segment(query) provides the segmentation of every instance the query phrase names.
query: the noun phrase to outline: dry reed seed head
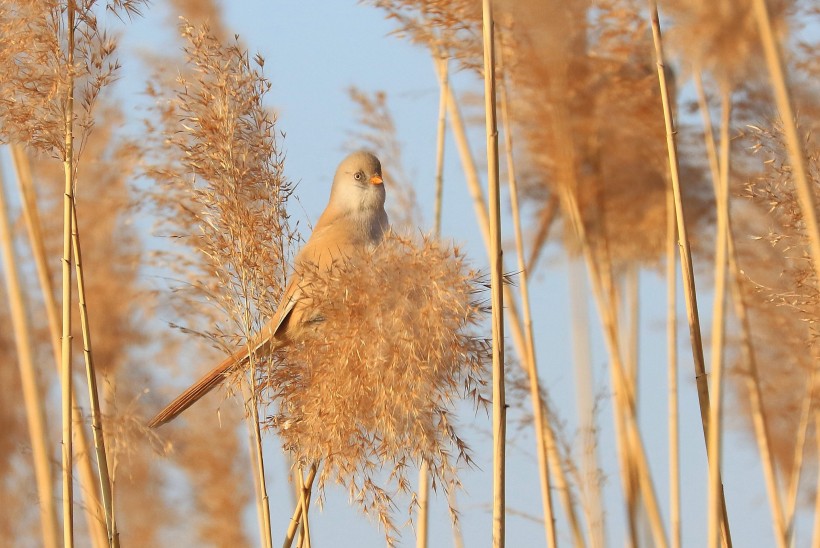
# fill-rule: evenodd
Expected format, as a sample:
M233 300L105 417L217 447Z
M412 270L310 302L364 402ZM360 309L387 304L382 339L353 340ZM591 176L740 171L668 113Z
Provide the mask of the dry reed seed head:
M752 326L753 344L761 387L775 458L787 469L792 465L794 437L801 411L802 399L809 384L811 371L816 367L820 316L820 299L802 214L795 191L792 170L781 128L753 127L747 139L756 158L757 173L749 175L743 206L734 221L740 233L752 234L752 238L738 238L738 244L745 302ZM808 177L816 195L820 189L820 148L810 139L806 141ZM747 363L738 365L741 374L734 379L741 384L738 391L745 393ZM748 404L742 400L741 414Z
M696 70L706 70L722 85L733 87L748 79L758 76L764 64L759 61L764 58L753 6L753 0L663 0L661 8L672 20L667 33L673 50L686 65ZM783 35L786 31L786 16L793 2L789 0L767 0L769 12L777 33Z
M72 85L74 90L75 157L79 157L86 139L93 125L93 107L102 90L116 78L120 64L113 58L116 48L116 39L97 24L97 11L112 10L116 14L138 14L140 2L108 2L104 6L93 0L73 4L75 10L74 63L69 62L70 47L65 18L66 2L53 0L33 1L20 0L14 1L5 0L0 3L0 118L0 138L26 144L60 159L65 157L65 109Z
M368 513L377 515L390 538L394 531L390 510L398 494L409 489L406 467L426 462L434 479L448 489L457 483L457 463L470 461L469 449L456 433L453 412L456 400L465 397L480 400L479 388L485 383L487 344L475 334L486 314L482 281L468 267L460 252L430 239L417 242L390 233L381 245L334 264L328 273L306 266L300 274L310 307L303 317L314 318L281 354L283 365L273 368L264 379L274 411L268 422L300 464L324 461L320 484L330 478L348 487L351 496ZM390 476L383 480L378 473L383 470Z
M236 332L246 335L255 330L262 318L271 315L270 305L279 301L285 285L290 245L296 234L289 227L285 205L292 188L283 173L283 157L278 147L274 117L262 104L270 85L261 72L262 58L251 59L236 41L224 46L206 28L196 28L184 21L180 28L186 43L187 70L169 90L167 85L154 85L151 91L157 99L158 131L150 147L147 174L161 184L152 197L165 231L182 239L196 255L180 252L178 257L186 257L179 272L190 282L189 293L197 311L205 314L203 325L212 324L216 318L230 318ZM221 344L227 331L209 329L209 336Z
M661 99L644 4L630 0L613 0L596 4L594 9L576 4L565 6L552 3L547 10L526 9L527 4L510 9L520 36L518 57L535 61L511 64L509 74L515 91L511 108L515 131L523 136L521 164L532 166L526 171L537 176L524 181L524 196L535 202L539 210L547 206L549 195L571 195L578 206L591 245L606 250L616 264L635 262L656 266L663 257L667 211L668 165ZM691 163L693 156L681 156L682 170L692 177L685 184L688 199L696 201L707 198L701 163ZM570 211L564 211L565 232L570 240L574 239ZM708 219L694 217L697 228L708 224ZM551 37L541 37L544 28L556 30ZM687 205L687 211L704 212L706 208ZM546 19L555 13L556 20Z

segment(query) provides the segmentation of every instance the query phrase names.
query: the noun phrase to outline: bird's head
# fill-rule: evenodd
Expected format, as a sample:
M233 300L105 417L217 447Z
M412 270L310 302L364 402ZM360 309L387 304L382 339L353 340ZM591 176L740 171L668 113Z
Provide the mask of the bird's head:
M347 211L357 211L374 209L383 211L385 200L385 192L382 174L381 164L377 157L368 151L357 151L346 157L340 164L334 177L331 192L331 203Z

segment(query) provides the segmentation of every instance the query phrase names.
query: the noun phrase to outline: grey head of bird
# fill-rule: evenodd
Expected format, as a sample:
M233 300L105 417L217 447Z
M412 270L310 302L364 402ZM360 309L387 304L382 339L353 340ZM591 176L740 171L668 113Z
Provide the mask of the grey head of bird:
M369 240L379 240L388 227L387 215L384 209L385 201L385 192L381 164L375 155L366 151L358 151L350 154L339 164L333 180L328 209L333 210L333 216L343 216L352 221L367 233L364 237Z

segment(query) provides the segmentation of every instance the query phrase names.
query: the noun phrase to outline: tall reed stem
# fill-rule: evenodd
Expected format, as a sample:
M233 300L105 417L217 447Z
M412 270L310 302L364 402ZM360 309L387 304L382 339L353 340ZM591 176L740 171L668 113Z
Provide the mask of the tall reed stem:
M692 261L687 228L684 215L682 194L680 185L675 137L676 131L673 120L668 87L666 79L662 41L657 6L655 0L649 0L649 6L656 61L665 122L670 173L675 197L675 206L684 291L694 363L702 426L708 449L708 424L710 413L709 392L704 359ZM724 541L730 548L732 544L722 485L721 483L719 498L722 511L722 528Z
M477 222L486 248L490 254L490 243L489 218L477 169L468 141L465 126L451 85L447 91L447 107L457 149L473 204ZM571 496L569 483L560 462L557 445L549 416L547 413L543 432L536 432L536 436L543 435L548 451L548 461L556 481L556 489L560 495L565 514L571 530L573 541L576 546L584 546L583 537ZM526 346L524 332L515 300L509 286L504 284L503 289L505 306L513 344L518 355L522 357L526 355ZM537 406L536 402L531 402L534 410Z
M503 548L505 544L505 473L506 451L506 412L504 366L503 275L501 237L498 137L496 113L495 54L493 10L492 0L483 0L483 43L486 138L488 173L488 208L490 219L490 259L491 281L492 333L493 434L493 548Z
M667 296L667 330L668 364L669 478L670 526L670 548L680 548L681 542L680 450L678 384L677 327L677 235L674 193L670 183L666 191L667 223L666 259Z
M33 350L23 291L19 278L19 263L15 252L12 232L5 195L5 185L0 182L0 250L5 268L6 291L11 314L12 326L14 337L32 453L32 457L40 511L40 519L43 537L43 545L49 548L56 548L59 544L59 525L54 497L52 492L53 486L46 421L45 402L38 387L37 374L34 362ZM4 387L5 390L13 390L13 387Z
M93 358L91 336L87 308L79 233L77 223L76 205L72 201L72 243L77 280L81 327L83 342L83 351L86 369L92 418L91 423L97 461L98 471L109 544L113 548L119 548L119 535L115 519L112 489L112 481L109 474L109 470L100 404Z
M512 129L509 114L509 104L505 79L503 75L499 87L502 122L504 130L504 143L510 198L520 282L520 292L526 340L526 367L529 378L530 398L539 410L543 405L539 384L529 292L528 275L525 263L517 184L513 154ZM547 458L547 449L542 436L536 436L541 494L547 547L554 548L557 544L551 493L549 465ZM534 417L536 432L542 432L544 428L544 414L534 412Z
M61 367L62 407L62 475L63 497L63 538L64 548L73 548L74 543L73 522L73 483L72 479L73 463L72 417L73 387L71 356L71 301L72 215L74 198L75 170L73 154L74 142L73 128L74 120L74 51L75 13L76 9L75 0L67 0L66 9L68 90L64 110L65 148L63 157L65 182L63 216L62 298L62 352Z
M722 517L720 502L721 485L720 476L722 457L722 425L725 318L727 250L729 203L730 144L729 129L731 118L731 98L729 90L724 86L722 94L721 105L720 174L716 191L716 205L717 215L715 265L715 284L712 320L711 363L712 371L711 388L712 400L710 409L708 446L709 450L708 529L710 548L717 548L720 541L719 523Z
M774 460L771 454L771 440L761 389L755 354L752 344L751 329L744 295L741 284L741 274L738 261L732 224L731 213L727 218L727 236L729 272L732 296L736 316L741 326L741 356L748 370L745 376L756 442L762 463L765 483L774 523L775 535L779 548L785 548L787 544L786 528ZM714 139L710 113L700 71L695 70L693 79L704 126L704 139L714 188L717 196L720 177L720 171L717 147Z
M21 197L23 215L36 268L39 283L43 297L50 334L50 340L58 379L60 374L61 351L60 346L60 322L57 304L54 295L43 238L39 213L37 207L29 161L24 150L18 145L11 146L19 193ZM82 496L85 500L83 506L91 542L94 548L102 548L108 545L108 539L102 507L97 491L98 480L94 475L84 422L76 400L76 394L73 394L72 411L72 418L75 428L75 456Z

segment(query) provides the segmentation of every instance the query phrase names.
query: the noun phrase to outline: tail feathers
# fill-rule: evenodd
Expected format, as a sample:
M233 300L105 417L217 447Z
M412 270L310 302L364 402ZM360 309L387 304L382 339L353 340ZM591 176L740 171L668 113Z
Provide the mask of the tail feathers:
M226 377L245 362L248 356L247 346L246 348L228 357L198 381L186 390L169 404L148 423L149 428L155 428L171 421L224 381Z

